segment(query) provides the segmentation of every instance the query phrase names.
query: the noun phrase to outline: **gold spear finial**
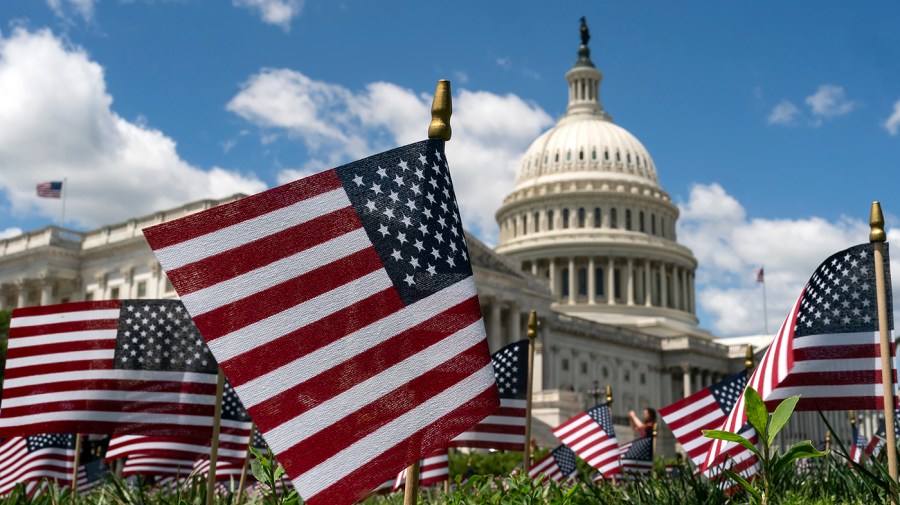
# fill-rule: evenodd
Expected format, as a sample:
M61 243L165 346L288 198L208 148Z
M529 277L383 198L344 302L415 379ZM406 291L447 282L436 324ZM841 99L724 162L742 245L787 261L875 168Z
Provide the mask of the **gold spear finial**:
M881 207L879 202L876 201L871 204L870 221L870 242L886 242L886 234L884 230L884 218Z
M856 418L854 409L849 411L850 421L851 425L855 425L856 423Z
M538 321L536 311L532 310L529 314L528 322L527 327L527 336L529 339L533 339L537 337L537 333Z
M611 385L607 385L606 388L606 401L607 405L611 405L613 402L613 394Z
M754 366L754 357L752 345L748 344L746 349L745 358L745 366L747 370L751 370Z
M434 97L431 111L432 115L432 119L428 129L428 138L440 138L446 141L450 140L452 132L450 124L450 119L452 112L452 101L450 87L450 81L446 80L439 80Z

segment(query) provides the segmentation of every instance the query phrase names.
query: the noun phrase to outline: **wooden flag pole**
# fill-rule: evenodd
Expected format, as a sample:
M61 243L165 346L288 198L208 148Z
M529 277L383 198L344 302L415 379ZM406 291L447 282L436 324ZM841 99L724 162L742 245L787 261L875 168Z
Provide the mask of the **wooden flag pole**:
M213 505L216 479L218 448L221 420L222 404L223 398L225 377L221 367L219 367L217 381L216 400L214 410L212 436L210 452L210 462L208 472L206 505Z
M428 128L428 139L442 139L446 142L450 140L452 132L450 125L450 119L452 112L452 103L450 81L446 80L438 80L431 110L432 118ZM420 462L418 458L406 469L406 481L404 495L404 505L414 505L418 502L420 471Z
M884 243L886 239L883 213L879 202L872 202L870 217L870 242L873 244L880 339L880 350L882 361L882 375L887 450L888 456L888 471L895 486L898 480L898 474L894 406L894 399L891 344L888 317L887 297L884 264Z
M528 345L527 383L526 390L525 434L523 453L523 469L526 474L531 468L531 435L532 421L533 383L534 363L535 343L537 335L537 316L536 311L532 310L529 314L527 329Z
M240 476L238 490L238 495L236 503L239 505L243 500L243 496L246 482L247 472L251 456L251 453L249 449L252 445L256 431L256 427L255 423L251 423L247 454L244 462Z
M78 489L78 471L80 464L80 457L82 442L82 437L80 433L76 433L74 441L74 455L71 491L71 503L74 504L75 502Z

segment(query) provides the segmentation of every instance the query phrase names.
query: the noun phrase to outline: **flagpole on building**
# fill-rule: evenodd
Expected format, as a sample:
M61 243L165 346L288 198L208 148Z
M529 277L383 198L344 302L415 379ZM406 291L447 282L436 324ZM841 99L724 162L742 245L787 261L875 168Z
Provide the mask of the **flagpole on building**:
M207 487L206 505L213 505L217 468L217 464L218 448L220 432L222 407L225 377L221 367L219 367L217 381L216 397L213 420L211 445L210 450L210 460L208 472Z
M606 403L608 412L611 418L612 416L612 411L611 406L613 402L613 391L611 385L607 384L606 389ZM616 478L614 474L610 478L613 486L616 486Z
M255 423L251 423L247 454L241 471L238 489L238 495L236 503L239 504L243 501L243 496L246 482L247 472L250 460L251 454L249 449L253 444L254 437L257 429Z
M434 94L431 112L431 121L428 128L428 138L449 141L451 137L452 131L450 124L450 119L452 112L452 102L450 84L450 80L439 80ZM404 496L404 505L416 505L418 501L420 469L420 462L417 458L407 469Z
M64 177L62 186L61 190L62 196L62 207L60 227L63 228L65 227L65 212L67 195L68 191L67 179L68 178Z
M80 456L82 441L81 433L76 433L74 443L74 454L72 478L71 497L71 504L75 503L78 487L77 482L78 470L80 463Z
M882 376L887 447L888 451L888 469L893 484L897 485L898 475L894 407L894 400L891 345L888 316L887 297L884 264L884 243L886 239L883 213L879 202L872 202L870 217L870 241L873 245L875 270L880 340L880 350L882 361Z
M523 468L526 473L531 469L531 445L533 381L534 365L535 344L537 333L537 316L536 311L532 310L529 314L527 329L528 345L528 361L527 374L526 397L525 428L525 437L523 451Z
M769 333L768 321L767 312L766 284L764 276L764 267L760 267L760 271L763 277L761 281L762 287L763 308L764 316L764 324L765 334L768 335Z

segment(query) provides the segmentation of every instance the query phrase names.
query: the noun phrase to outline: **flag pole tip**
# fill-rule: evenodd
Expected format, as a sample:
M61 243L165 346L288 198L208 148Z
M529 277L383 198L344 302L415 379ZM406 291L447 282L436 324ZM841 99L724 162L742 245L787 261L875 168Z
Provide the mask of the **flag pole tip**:
M884 230L884 218L880 203L876 201L871 204L870 221L869 220L870 228L870 242L886 242L886 234Z
M748 344L746 349L745 358L745 366L748 370L753 368L754 364L754 358L753 349L752 345Z
M527 327L527 337L530 339L535 339L537 336L537 331L538 323L536 311L532 310L529 314L528 322Z
M432 118L428 130L428 138L440 138L446 141L450 140L452 132L450 124L450 119L452 112L452 101L449 80L438 80L437 87L434 96L431 112Z
M612 389L611 385L607 385L606 390L606 402L608 405L613 403L613 396Z

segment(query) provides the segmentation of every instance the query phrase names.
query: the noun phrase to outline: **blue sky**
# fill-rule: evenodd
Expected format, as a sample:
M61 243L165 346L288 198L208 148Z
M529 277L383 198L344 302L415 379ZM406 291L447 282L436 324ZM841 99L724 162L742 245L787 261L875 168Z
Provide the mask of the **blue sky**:
M253 191L426 135L430 97L439 78L450 78L454 87L454 138L447 147L467 225L488 243L495 242L494 211L511 184L520 154L566 107L565 73L576 59L579 16L588 17L593 61L604 74L600 97L607 111L650 149L663 185L682 208L679 239L691 247L700 261L698 292L703 325L724 336L762 331L753 268L766 264L772 328L819 261L835 250L864 240L869 202L880 199L893 223L900 203L900 4L879 1L850 7L846 3L706 2L684 5L668 2L319 2L292 0L10 0L0 3L0 176L0 234L11 235L58 221L58 202L36 200L32 189L38 181L69 177L69 226L85 229L208 196Z

